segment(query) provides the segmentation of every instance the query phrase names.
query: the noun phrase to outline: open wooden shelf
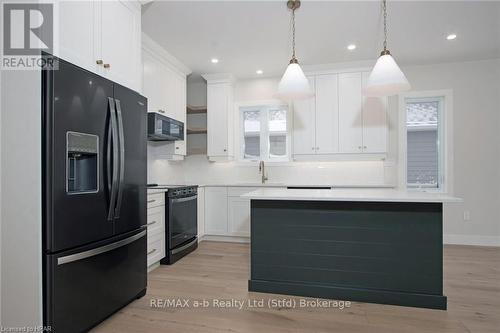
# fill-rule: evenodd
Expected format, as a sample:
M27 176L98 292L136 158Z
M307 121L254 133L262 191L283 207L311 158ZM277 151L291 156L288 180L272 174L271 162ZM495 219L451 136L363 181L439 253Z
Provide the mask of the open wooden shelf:
M205 128L195 128L189 129L188 127L187 132L188 136L190 134L205 134L207 133L207 129Z
M197 107L191 106L187 106L187 114L200 114L207 113L207 108L205 106Z

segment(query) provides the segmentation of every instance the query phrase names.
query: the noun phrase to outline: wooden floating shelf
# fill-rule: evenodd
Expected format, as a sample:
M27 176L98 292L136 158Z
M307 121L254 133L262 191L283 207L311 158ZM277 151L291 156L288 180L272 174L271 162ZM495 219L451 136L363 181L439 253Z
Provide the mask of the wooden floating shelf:
M207 129L200 128L196 129L192 128L194 129L187 129L187 133L188 135L191 134L205 134L207 133Z
M192 148L186 152L188 153L186 154L191 155L206 155L207 153L207 149L199 148Z
M203 106L199 107L188 106L187 109L187 114L202 114L207 113L207 108Z

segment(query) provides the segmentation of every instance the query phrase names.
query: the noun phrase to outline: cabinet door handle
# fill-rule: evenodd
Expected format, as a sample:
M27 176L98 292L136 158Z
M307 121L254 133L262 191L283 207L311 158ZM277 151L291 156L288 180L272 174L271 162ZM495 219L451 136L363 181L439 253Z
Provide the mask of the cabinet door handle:
M147 226L150 226L156 224L156 221L151 221L153 222L147 223Z
M224 149L224 152L228 151L226 150L228 149Z
M316 150L319 150L321 148L317 147L316 146Z
M166 112L164 110L160 109L159 108L158 112L163 114Z
M180 148L178 147L174 148L177 150Z
M315 147L312 147L312 150L315 150Z
M156 253L156 249L154 249L150 251L146 254L149 255L150 255L154 253L155 251Z
M153 200L148 200L147 203L152 203L156 201L155 199L151 199Z
M358 149L361 150L362 148L362 146L358 146Z
M367 146L363 146L364 149L367 149Z
M109 67L110 69L110 64L103 64L103 67L108 69Z
M103 60L99 60L101 59L97 60L96 59L96 64L101 65L103 65Z

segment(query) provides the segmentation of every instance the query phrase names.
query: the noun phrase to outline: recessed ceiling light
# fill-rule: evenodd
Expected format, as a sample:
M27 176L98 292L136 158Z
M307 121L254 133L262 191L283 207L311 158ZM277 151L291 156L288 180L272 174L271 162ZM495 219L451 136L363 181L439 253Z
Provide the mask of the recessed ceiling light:
M256 74L260 75L263 74L263 70L260 70L260 69L256 71Z
M351 44L347 46L347 49L351 51L356 49L356 45L355 44Z
M215 64L219 62L220 61L216 58L212 58L211 61L211 62Z
M453 40L457 38L457 35L455 34L450 34L445 38L448 40Z

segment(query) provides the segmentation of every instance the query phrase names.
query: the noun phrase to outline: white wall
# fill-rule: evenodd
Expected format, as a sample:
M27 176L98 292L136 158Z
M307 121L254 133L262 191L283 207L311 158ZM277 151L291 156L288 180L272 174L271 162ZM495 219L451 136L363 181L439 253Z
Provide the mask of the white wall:
M1 316L3 326L37 326L42 324L42 267L41 194L41 106L40 72L30 70L22 71L6 71L2 72L1 101L1 183L2 188L1 211Z
M454 194L464 199L463 203L445 205L444 240L449 243L489 245L500 245L500 131L500 59L493 60L405 67L403 69L412 85L412 90L431 90L452 89L454 98ZM367 162L297 162L290 166L268 166L270 182L299 184L397 184L398 115L398 102L397 97L389 99L389 146L388 159L385 163L377 161ZM157 161L149 169L148 180L163 183L169 183L173 180L182 180L188 183L217 183L252 182L260 181L256 165L246 166L236 162L224 163L209 163L205 156L189 156L184 162L175 162ZM235 87L235 102L272 99L280 78L261 78L261 79L238 81ZM464 221L462 213L466 210L470 211L471 221Z
M193 81L188 78L187 85L187 105L194 107L207 106L207 87L206 82L202 79L197 80Z
M463 203L446 205L444 232L446 241L454 243L461 243L491 245L500 245L500 84L500 59L493 60L407 67L403 68L411 84L414 91L448 89L453 89L454 177L454 194L464 199ZM466 210L470 211L471 221L464 221L462 213ZM397 140L397 136L391 135L392 141ZM398 107L393 102L391 108Z

